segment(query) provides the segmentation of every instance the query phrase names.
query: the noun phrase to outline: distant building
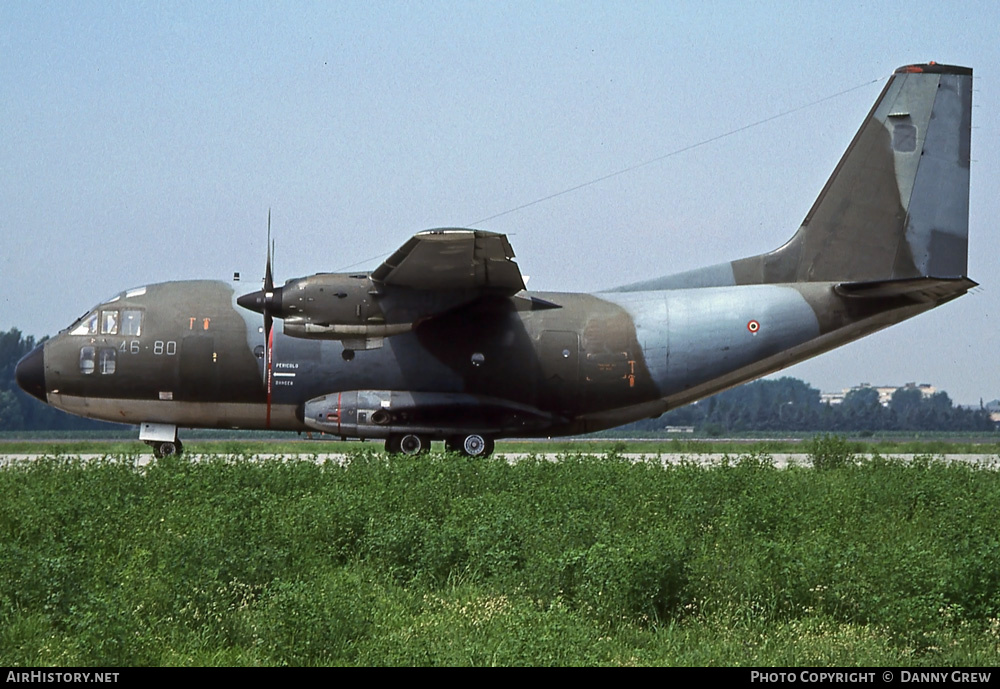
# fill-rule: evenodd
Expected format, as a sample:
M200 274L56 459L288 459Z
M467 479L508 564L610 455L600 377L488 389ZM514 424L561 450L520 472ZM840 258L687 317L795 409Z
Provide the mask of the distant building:
M873 389L877 391L879 398L879 403L884 407L888 407L894 393L900 389L915 389L920 391L923 398L929 398L938 392L934 386L924 383L918 385L914 382L909 382L902 386L874 386L869 383L865 383L837 392L821 392L820 396L821 402L827 403L831 405L837 405L842 403L848 393L865 389Z
M996 399L984 405L984 408L989 412L991 420L995 423L1000 424L1000 399Z
M849 389L845 389L839 392L820 392L820 402L833 405L838 405L842 403Z

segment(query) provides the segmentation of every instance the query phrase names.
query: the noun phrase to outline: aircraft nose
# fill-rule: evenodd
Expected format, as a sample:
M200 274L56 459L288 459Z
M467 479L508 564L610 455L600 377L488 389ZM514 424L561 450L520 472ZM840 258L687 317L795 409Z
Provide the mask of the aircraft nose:
M46 395L43 345L38 345L18 362L15 369L15 376L17 384L26 392L42 401L47 402Z

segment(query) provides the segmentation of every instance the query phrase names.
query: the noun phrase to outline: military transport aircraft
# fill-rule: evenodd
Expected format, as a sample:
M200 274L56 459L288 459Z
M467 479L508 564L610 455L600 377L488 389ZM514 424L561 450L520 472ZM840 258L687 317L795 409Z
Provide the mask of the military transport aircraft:
M274 286L269 249L263 290L239 296L225 281L175 281L130 289L101 304L21 359L15 373L20 387L48 404L81 416L135 424L158 456L181 452L178 427L265 429L321 432L345 438L383 439L389 453L421 454L439 439L451 450L474 456L490 455L496 438L580 434L652 416L809 358L950 301L977 284L966 277L968 224L972 69L931 63L896 69L795 235L775 251L595 294L528 292L505 235L474 229L438 229L418 233L370 274L314 274Z

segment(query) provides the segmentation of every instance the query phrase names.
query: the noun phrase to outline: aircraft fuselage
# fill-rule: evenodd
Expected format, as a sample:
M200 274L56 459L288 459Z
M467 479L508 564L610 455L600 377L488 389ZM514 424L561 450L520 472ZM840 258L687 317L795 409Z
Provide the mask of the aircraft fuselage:
M268 363L260 318L235 304L237 293L224 282L190 281L157 284L123 293L44 344L44 387L48 403L83 416L127 423L153 422L187 427L322 430L347 437L384 437L377 431L360 433L306 422L305 408L310 399L350 391L384 391L460 395L472 406L494 404L511 412L495 436L539 436L593 431L650 416L810 356L927 309L932 305L910 299L881 300L876 308L867 300L860 309L835 293L833 283L808 283L592 294L524 292L516 298L481 301L416 326L413 330L385 339L381 347L354 352L339 341L284 336L280 322L274 327ZM444 414L432 424L441 438L462 429L462 424Z

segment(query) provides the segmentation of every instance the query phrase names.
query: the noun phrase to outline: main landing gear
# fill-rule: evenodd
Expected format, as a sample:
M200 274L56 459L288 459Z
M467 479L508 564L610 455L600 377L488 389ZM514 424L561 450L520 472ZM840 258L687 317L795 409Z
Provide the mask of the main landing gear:
M472 457L486 457L491 455L495 448L495 443L492 438L478 434L470 434L463 436L456 436L446 441L446 450L453 452L457 452Z
M390 435L385 442L385 449L388 454L404 454L410 456L426 453L430 450L431 444L430 439L426 436L418 434L404 434L400 435Z
M492 438L479 434L470 434L451 437L445 441L445 446L448 451L457 453L472 457L486 457L492 454L495 448L495 443ZM413 456L429 452L431 445L431 441L429 437L419 434L395 434L386 439L385 446L386 452L390 454L401 454Z

